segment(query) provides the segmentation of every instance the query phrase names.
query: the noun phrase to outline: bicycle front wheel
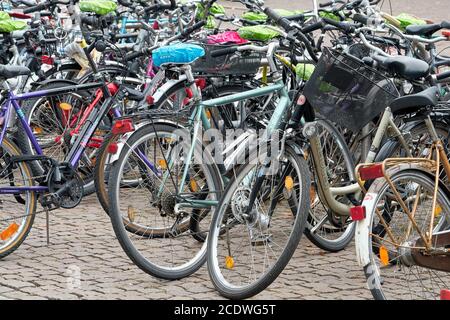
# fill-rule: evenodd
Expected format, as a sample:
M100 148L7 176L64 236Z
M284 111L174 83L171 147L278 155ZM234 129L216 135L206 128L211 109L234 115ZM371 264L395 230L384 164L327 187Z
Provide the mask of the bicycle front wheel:
M180 136L177 136L177 128L164 125L148 125L139 129L128 139L117 160L111 167L108 184L110 216L115 233L122 247L131 260L141 269L154 276L171 280L186 277L200 268L206 260L206 243L197 239L196 234L207 235L211 218L210 211L217 202L222 189L220 176L211 159L203 161L192 160L188 168L188 175L183 186L180 187L186 159L181 156L177 147ZM192 203L198 200L205 205L208 200L211 206L202 208L192 207L177 208L178 204ZM202 155L202 143L198 140L194 154ZM199 219L195 224L190 220Z
M309 187L310 183L308 166L305 160L297 155L293 149L287 146L283 155L279 160L273 159L268 170L265 164L254 162L255 157L249 157L248 162L232 172L232 177L214 214L208 239L208 269L212 282L221 295L233 299L243 299L259 293L272 283L287 265L297 247L303 233L309 208ZM252 206L249 201L254 195L255 199ZM294 214L291 207L297 207ZM265 159L265 155L260 155L260 159Z

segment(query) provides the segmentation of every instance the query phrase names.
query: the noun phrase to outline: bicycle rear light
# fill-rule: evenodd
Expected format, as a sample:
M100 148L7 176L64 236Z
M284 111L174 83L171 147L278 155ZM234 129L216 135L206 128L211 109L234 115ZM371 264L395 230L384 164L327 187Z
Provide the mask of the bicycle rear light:
M133 123L131 119L125 119L121 120L117 120L114 124L112 130L112 132L114 135L118 134L122 134L134 131L134 128Z
M356 206L351 208L350 209L350 215L353 221L358 221L362 220L366 218L366 207L364 206Z
M365 181L370 180L372 180L384 176L383 169L383 167L381 163L377 164L375 164L365 167L360 168L359 170L360 178Z

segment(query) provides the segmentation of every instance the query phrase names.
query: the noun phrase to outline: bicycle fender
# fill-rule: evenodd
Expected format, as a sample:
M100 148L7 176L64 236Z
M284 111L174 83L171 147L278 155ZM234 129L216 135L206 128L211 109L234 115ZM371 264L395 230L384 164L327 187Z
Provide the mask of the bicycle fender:
M366 267L370 262L370 255L371 249L369 244L370 224L375 213L376 202L378 193L386 181L384 177L374 180L364 198L362 204L366 209L366 217L362 220L356 221L355 234L355 241L356 253L358 264L362 267ZM386 173L389 177L401 171L408 170L418 170L423 172L433 178L433 174L430 171L429 167L419 163L402 163L389 168ZM445 188L443 189L447 190L449 189Z
M160 87L157 89L153 95L154 100L155 102L160 100L169 89L176 85L185 81L186 81L186 77L187 76L183 75L176 80L170 80L166 82Z

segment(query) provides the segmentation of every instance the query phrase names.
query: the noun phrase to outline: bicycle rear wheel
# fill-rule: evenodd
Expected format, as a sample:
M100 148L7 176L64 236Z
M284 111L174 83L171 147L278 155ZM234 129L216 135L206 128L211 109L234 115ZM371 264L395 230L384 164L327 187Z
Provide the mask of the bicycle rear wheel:
M250 156L246 163L232 172L232 177L214 214L208 239L208 269L210 277L215 287L221 295L233 299L243 299L259 293L272 283L287 265L299 243L304 229L309 206L309 171L306 161L297 155L293 149L286 145L285 152L279 161L271 161L271 168L260 175L266 169L265 165L252 160L256 155ZM249 208L251 194L256 196L253 206ZM296 207L296 214L292 213L291 205ZM260 159L266 159L264 154Z
M364 232L356 238L356 244L361 261L370 261L364 268L368 284L374 298L383 300L400 299L439 299L440 290L450 288L450 273L437 269L425 267L416 261L418 256L426 260L431 258L425 251L419 248L424 247L420 239L420 233L424 234L430 229L431 215L434 214L433 233L449 231L450 223L450 203L447 190L442 185L438 186L438 192L435 213L432 209L435 182L433 177L418 170L403 170L391 176L392 181L408 209L414 217L417 228L413 224L406 212L395 197L393 191L387 181L383 178L374 181L366 195L366 199L373 199L364 203L367 210L368 227L360 227L358 221L358 229ZM433 249L448 247L449 243L438 245L441 236L435 236L431 244ZM447 269L449 268L450 258L447 254Z

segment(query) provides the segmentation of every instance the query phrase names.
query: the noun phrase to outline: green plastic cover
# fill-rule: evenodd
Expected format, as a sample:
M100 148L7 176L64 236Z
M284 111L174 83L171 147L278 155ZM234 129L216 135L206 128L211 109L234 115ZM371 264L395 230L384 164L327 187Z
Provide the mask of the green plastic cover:
M108 0L81 0L79 3L80 10L84 12L90 12L95 13L101 15L105 15L112 12L116 10L117 6L116 2Z
M319 16L322 18L326 18L331 19L337 21L341 21L340 17L332 13L326 12L319 12Z
M9 14L7 12L1 11L0 12L0 20L9 20L10 18Z
M266 14L258 12L251 11L247 11L242 14L242 18L246 20L260 22L265 22L268 18ZM291 10L279 9L275 9L275 11L283 17L290 16L303 13L305 11L301 10Z
M210 10L210 14L216 15L225 14L225 8L221 5L215 3L211 6ZM209 29L213 29L216 27L216 23L213 16L208 16L206 23L205 28ZM198 12L197 13L197 19L201 20L202 19L204 18L204 8L203 4L199 3L197 3Z
M424 25L428 23L424 20L411 15L406 13L402 13L394 18L400 21L402 29L403 28L405 28L410 25Z
M0 20L0 32L7 33L11 32L25 29L27 27L27 23L23 21L15 20L7 19L9 20Z
M266 42L280 35L278 32L269 28L265 25L258 25L254 26L245 26L238 29L238 32L241 37L247 40L260 41Z
M295 66L296 75L300 78L306 81L309 80L315 69L315 66L311 64L307 64L301 63Z
M241 18L246 20L260 22L264 22L267 20L267 16L266 14L252 11L247 11L242 14Z

